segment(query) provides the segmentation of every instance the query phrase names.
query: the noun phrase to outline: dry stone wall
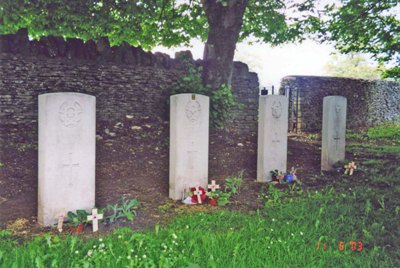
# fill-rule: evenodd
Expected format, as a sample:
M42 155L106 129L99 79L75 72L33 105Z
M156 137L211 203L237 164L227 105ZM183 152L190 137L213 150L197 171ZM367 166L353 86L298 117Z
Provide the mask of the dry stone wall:
M289 101L289 130L294 130L308 132L319 132L322 128L322 112L323 98L332 95L337 95L346 97L348 102L347 119L347 129L356 130L366 129L372 126L400 119L400 83L392 81L372 80L330 77L306 76L287 76L282 81L280 91L283 93L286 88L290 90Z
M126 44L111 48L107 39L103 38L96 43L91 40L85 43L78 39L66 39L51 36L44 37L39 40L29 40L26 30L21 30L15 34L0 36L0 125L16 125L23 124L28 125L35 129L37 122L37 106L39 94L57 92L79 92L94 95L97 101L97 121L102 122L120 122L126 115L156 117L168 120L168 106L167 101L171 87L176 81L182 69L182 65L180 59L172 59L167 55L160 53L152 54ZM245 105L241 111L235 111L235 118L228 127L240 133L255 133L257 129L257 102L259 85L257 74L249 72L247 65L238 62L234 64L233 85L233 92L239 102Z

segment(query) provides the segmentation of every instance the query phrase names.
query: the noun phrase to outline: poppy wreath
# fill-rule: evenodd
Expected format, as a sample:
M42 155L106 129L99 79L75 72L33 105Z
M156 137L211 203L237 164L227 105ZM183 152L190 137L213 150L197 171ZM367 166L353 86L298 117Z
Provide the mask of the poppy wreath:
M202 203L206 200L207 196L207 194L204 188L199 186L198 188L201 193L200 197L202 202ZM190 189L192 193L191 199L192 203L198 203L198 200L197 195L194 194L195 190L196 192L196 187L191 187Z

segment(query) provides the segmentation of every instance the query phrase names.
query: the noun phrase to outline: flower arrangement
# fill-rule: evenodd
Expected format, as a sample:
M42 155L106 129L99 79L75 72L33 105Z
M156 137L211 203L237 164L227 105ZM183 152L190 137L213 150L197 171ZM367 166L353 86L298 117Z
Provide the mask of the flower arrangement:
M285 173L281 172L283 171L278 171L277 169L273 170L270 171L271 176L273 181L276 181L280 183L281 184L285 182L291 183L296 181L300 183L296 175L297 168L296 170L293 166L291 169L291 170Z
M207 194L204 188L200 186L196 186L198 187L192 187L191 186L189 195L191 196L191 201L193 204L202 203L206 200L207 196ZM198 190L198 195L197 193Z
M348 164L344 165L345 170L344 173L346 175L352 176L355 169L357 169L357 167L354 161L349 162Z

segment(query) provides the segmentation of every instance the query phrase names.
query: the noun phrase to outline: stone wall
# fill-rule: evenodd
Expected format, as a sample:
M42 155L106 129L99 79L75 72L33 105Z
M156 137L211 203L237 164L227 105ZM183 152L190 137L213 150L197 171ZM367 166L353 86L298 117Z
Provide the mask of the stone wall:
M347 123L347 129L356 130L360 130L389 121L399 120L400 114L400 83L391 81L372 80L329 77L305 76L290 76L283 78L280 90L282 94L286 88L290 90L289 101L289 129L293 131L318 132L322 130L322 113L323 97L331 95L338 95L345 96L348 102Z
M181 70L181 63L179 59L172 59L167 55L160 53L152 54L126 44L111 48L107 39L103 38L96 43L91 40L85 43L77 39L65 39L51 36L42 38L38 41L29 39L26 30L21 30L14 35L6 35L0 36L0 125L12 125L27 124L35 128L37 123L37 103L39 94L54 92L67 92L71 91L85 93L93 95L97 97L97 121L102 122L120 122L126 115L156 117L168 120L168 106L167 102L170 89L177 79ZM240 133L256 132L257 128L258 90L259 85L257 74L249 72L247 65L238 62L234 64L233 85L233 92L239 102L245 105L241 111L235 112L235 118L228 127Z

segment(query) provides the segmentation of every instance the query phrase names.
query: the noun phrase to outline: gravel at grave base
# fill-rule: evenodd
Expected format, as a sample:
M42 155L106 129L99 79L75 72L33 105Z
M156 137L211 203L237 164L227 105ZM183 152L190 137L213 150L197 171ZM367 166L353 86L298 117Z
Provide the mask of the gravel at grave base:
M123 196L127 198L137 198L141 206L133 223L120 222L113 224L100 225L100 230L110 230L119 226L130 226L134 229L139 230L150 228L156 224L165 224L177 214L183 211L207 211L221 208L213 206L185 206L178 202L168 199L168 144L167 139L169 131L169 123L146 121L140 122L123 122L116 127L112 125L98 126L96 152L96 206L100 208L115 203ZM50 229L41 227L36 223L37 203L37 148L35 144L36 134L30 129L17 129L29 133L30 139L26 141L13 139L17 142L1 142L0 146L1 152L0 161L3 165L0 170L0 227L3 228L17 219L24 218L29 221L28 228L30 233L40 233ZM262 207L257 197L265 184L255 182L256 170L257 138L255 134L249 139L245 139L243 135L232 133L227 134L221 131L212 131L210 135L210 157L209 161L210 177L222 185L225 178L231 176L235 176L244 168L245 179L239 195L235 196L226 208L244 211L252 211ZM319 176L320 155L319 142L312 142L300 136L292 135L289 137L288 156L288 170L293 166L298 168L297 173L299 178L313 178ZM131 128L135 125L140 125L141 130ZM309 183L316 185L320 183L316 180ZM90 228L86 228L86 232L90 232ZM110 136L106 133L116 133ZM113 131L104 131L109 128Z

